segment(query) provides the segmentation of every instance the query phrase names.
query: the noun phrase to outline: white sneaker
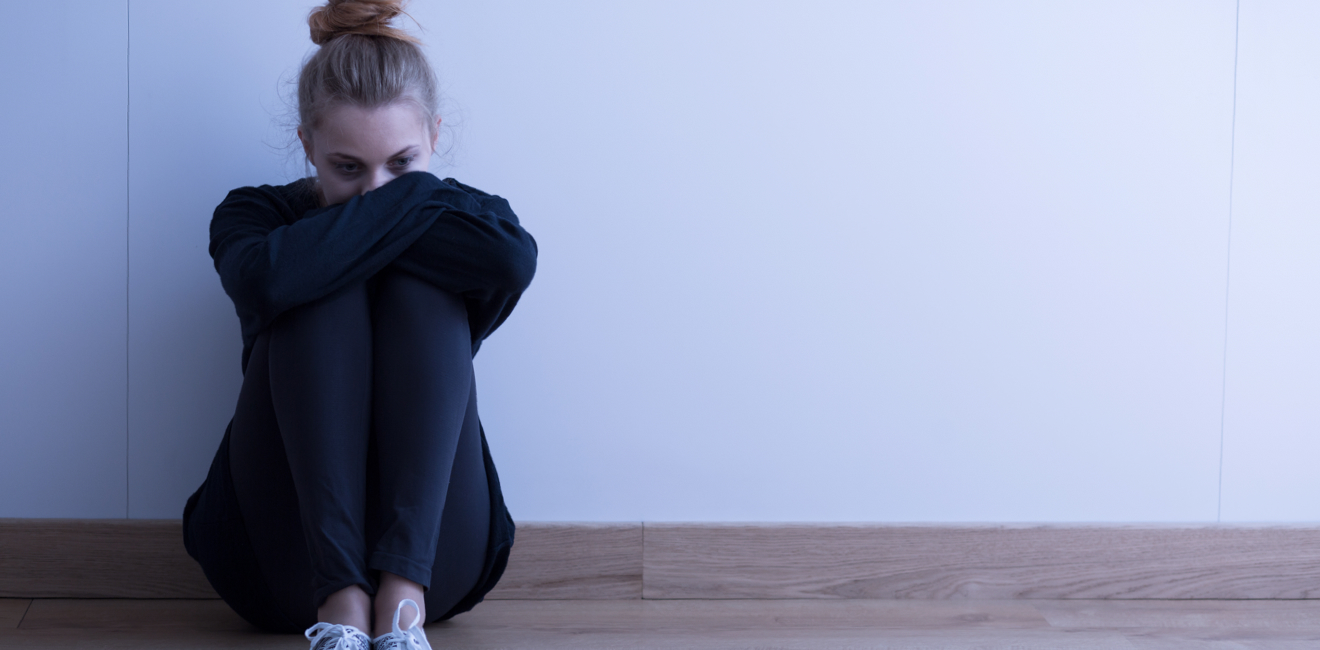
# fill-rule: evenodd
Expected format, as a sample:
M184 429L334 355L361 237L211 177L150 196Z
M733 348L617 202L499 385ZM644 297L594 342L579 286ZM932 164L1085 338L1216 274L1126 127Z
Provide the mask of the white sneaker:
M321 622L305 630L305 635L312 643L310 650L371 650L371 642L370 637L354 626Z
M393 617L392 632L380 636L372 641L372 650L432 650L427 640L423 629L419 625L421 621L420 607L412 599L404 599L399 604ZM414 620L407 630L401 630L399 624L400 615L405 605L411 606L416 614Z

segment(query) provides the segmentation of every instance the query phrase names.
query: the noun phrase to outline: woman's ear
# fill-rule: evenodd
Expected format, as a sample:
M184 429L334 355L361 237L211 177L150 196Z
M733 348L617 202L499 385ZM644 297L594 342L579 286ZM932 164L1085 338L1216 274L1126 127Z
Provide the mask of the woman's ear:
M436 144L438 140L439 130L442 118L438 116L436 118L435 127L431 131L432 138L431 143L432 152L434 153L435 151Z
M304 133L303 128L298 128L296 132L299 139L304 149L307 159L310 161L312 157L312 145L309 138Z

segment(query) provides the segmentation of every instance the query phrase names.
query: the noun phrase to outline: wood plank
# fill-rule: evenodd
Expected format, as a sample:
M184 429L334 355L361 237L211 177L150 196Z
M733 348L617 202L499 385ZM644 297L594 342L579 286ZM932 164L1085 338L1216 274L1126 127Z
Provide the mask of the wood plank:
M292 647L297 637L263 633L244 622L221 601L214 599L180 600L156 599L143 600L123 599L37 599L17 630L0 630L0 646L6 649L41 648L47 650L116 648L150 650L173 648L217 649L221 648L274 649Z
M484 603L456 620L487 629L512 629L549 632L569 628L602 632L685 630L696 632L739 631L770 629L790 630L855 629L897 630L1010 629L1043 629L1051 626L1030 602L997 600L731 600L625 600L603 601L562 600L525 600Z
M1307 526L988 525L954 526L738 524L734 525L646 524L644 530L643 598L651 598L1217 598L1304 598L1320 596L1320 530Z
M1275 630L1290 629L1315 631L1320 629L1320 600L1054 600L1050 601L1027 601L1042 614L1051 626L1063 628L1157 628L1178 629L1201 628L1254 628Z
M489 599L784 598L1273 598L1294 599L1320 596L1320 528L1301 526L939 526L775 524L771 525L607 524L521 523L509 568ZM80 520L0 519L0 597L159 598L215 598L197 564L184 553L178 520Z
M181 520L0 519L0 597L159 598L216 598L197 563L183 549Z
M307 641L299 636L266 634L255 630L236 632L199 631L182 629L166 630L85 630L73 629L51 630L20 630L0 630L0 646L6 650L145 650L228 650L241 648L245 650L287 650L307 648Z
M714 633L674 632L585 632L571 628L551 633L514 630L484 630L453 626L441 629L428 628L427 634L433 648L480 650L562 649L569 650L665 649L724 650L776 648L802 650L881 648L888 650L1081 650L1133 650L1133 646L1121 635L1111 632L1040 630L941 631L931 630L844 631L824 630L720 632ZM287 650L306 647L306 641L297 636L251 633L223 633L120 631L94 633L84 630L18 631L0 632L0 646L8 650L179 650L214 650L242 648L246 650Z
M0 629L13 629L18 627L30 605L31 601L27 599L2 598L0 601Z
M873 647L898 648L1023 648L1132 650L1121 635L1101 630L1069 631L1052 629L1029 603L1018 601L651 601L633 600L511 600L486 602L448 622L428 626L427 633L433 648L758 648L769 647L811 649ZM306 642L294 635L269 635L245 629L217 601L121 600L49 600L24 629L0 631L0 647L53 649L72 648L289 648Z
M1152 628L1148 629L1124 629L1119 631L1136 650L1312 650L1320 646L1320 628L1301 629L1295 628L1273 629L1263 628Z
M427 633L433 647L472 650L585 650L650 649L713 650L859 650L1134 650L1132 644L1121 634L1105 631L1018 630L954 631L926 630L751 630L732 632L650 631L597 632L570 627L552 632L537 631L533 633L517 630L475 630L457 627Z
M1268 648L1275 650L1315 648L1320 640L1320 600L1054 600L1050 601L1029 601L1055 628L1116 631L1124 635L1134 647L1143 650L1168 650L1190 648Z
M830 648L1013 648L1161 650L1192 648L1232 648L1308 649L1320 646L1320 627L1308 625L1319 601L1207 601L849 600L632 600L509 600L484 602L471 612L426 628L433 647L462 648L797 648L815 650ZM107 648L165 649L288 648L305 642L296 635L268 635L248 627L216 600L36 600L21 629L0 629L0 648L49 650Z
M154 630L160 631L179 630L203 632L248 632L252 628L221 600L215 599L176 600L170 599L35 599L19 627L22 630L92 630L115 631Z
M0 519L0 597L77 598L217 598L196 562L183 550L180 520L122 520ZM488 599L563 598L641 598L642 527L637 523L607 524L531 523L520 524L507 571Z
M528 523L518 526L507 569L497 586L488 594L487 599L640 599L642 591L642 527L641 523L607 524Z
M1103 630L1070 631L1051 629L1028 603L1008 601L678 601L620 600L616 601L501 601L486 603L450 622L428 626L427 635L436 648L766 648L1038 648L1051 650L1093 648L1132 650L1123 635Z

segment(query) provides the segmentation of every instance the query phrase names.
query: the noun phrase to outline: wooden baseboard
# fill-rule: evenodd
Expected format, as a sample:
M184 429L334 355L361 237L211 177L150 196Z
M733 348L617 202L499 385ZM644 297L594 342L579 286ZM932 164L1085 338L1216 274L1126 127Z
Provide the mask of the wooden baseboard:
M1035 599L1294 599L1320 597L1320 526L1013 525L716 525L646 524L644 539L644 598L750 598Z
M1013 598L1200 599L1320 599L1320 526L998 525L520 523L508 571L489 599L862 598L926 599ZM0 597L163 598L216 598L199 568L184 552L179 520L96 520L0 519Z
M0 597L38 598L218 598L197 563L187 555L182 542L182 528L180 520L0 519ZM489 599L641 599L642 524L519 524L509 566Z
M141 598L217 598L216 594L205 578L200 568L183 549L181 520L80 519L0 519L0 597Z

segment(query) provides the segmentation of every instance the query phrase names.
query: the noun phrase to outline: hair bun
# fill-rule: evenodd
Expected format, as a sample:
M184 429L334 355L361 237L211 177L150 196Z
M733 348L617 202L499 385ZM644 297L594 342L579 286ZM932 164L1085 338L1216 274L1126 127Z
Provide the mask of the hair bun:
M402 6L402 0L329 0L326 4L313 10L308 17L312 41L320 46L338 36L349 34L392 37L414 43L419 41L402 30L389 26L390 21L400 15L407 15Z

